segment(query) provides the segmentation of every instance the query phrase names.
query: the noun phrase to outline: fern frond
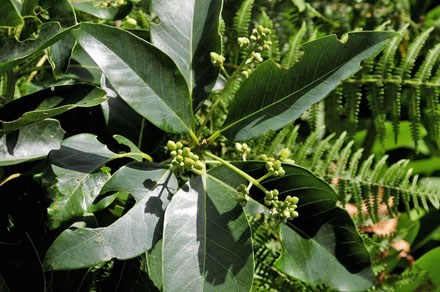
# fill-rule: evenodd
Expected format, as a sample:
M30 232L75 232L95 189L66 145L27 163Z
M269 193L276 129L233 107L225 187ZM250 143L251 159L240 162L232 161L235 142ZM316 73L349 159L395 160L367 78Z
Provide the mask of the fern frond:
M362 93L361 84L345 83L343 85L343 91L346 102L346 113L348 117L348 123L347 128L349 134L353 135L358 124L358 119L361 101L362 99Z
M360 164L363 149L359 149L352 154L353 141L348 141L343 148L346 136L345 132L338 137L333 134L316 143L316 132L312 132L303 143L294 145L291 158L298 164L308 167L316 174L328 182L334 184L340 201L344 204L349 201L355 203L359 211L366 207L367 213L358 212L358 221L361 225L369 216L375 223L380 220L379 212L380 206L385 205L388 210L388 216L397 216L400 203L408 212L411 204L416 208L422 207L428 210L430 205L436 208L440 208L440 189L429 183L418 184L418 177L411 178L412 169L408 170L408 160L401 160L388 166L387 160L389 156L385 155L375 162L375 155L371 155Z
M254 0L244 0L242 3L233 20L233 28L236 33L237 37L247 37L249 34L249 27L251 19L252 13L252 9L254 4Z
M297 149L292 156L292 159L298 164L299 164L303 163L306 157L307 153L307 151L310 151L312 147L315 143L317 139L317 132L315 131L310 134L302 145L298 148Z
M411 71L415 64L416 59L420 52L427 39L434 28L433 26L427 30L416 37L416 38L410 45L405 55L402 59L400 63L399 67L396 68L396 73L400 75L401 79L411 79Z
M299 57L300 47L302 40L304 37L307 30L305 21L303 21L301 27L297 32L296 34L292 36L289 42L288 49L282 60L281 65L284 67L289 68L295 64Z
M296 125L291 131L288 135L285 145L285 148L290 149L292 149L296 141L298 135L299 125Z

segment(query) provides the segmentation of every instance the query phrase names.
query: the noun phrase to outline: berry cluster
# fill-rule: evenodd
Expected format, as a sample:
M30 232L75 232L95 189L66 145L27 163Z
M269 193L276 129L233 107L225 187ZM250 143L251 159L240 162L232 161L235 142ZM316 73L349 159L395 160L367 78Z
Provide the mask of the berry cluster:
M173 159L172 158L171 164L177 166L183 167L188 170L190 170L194 168L201 171L204 167L204 163L200 160L198 155L193 153L189 147L183 147L183 145L180 141L176 143L172 141L168 141L167 146Z
M249 192L246 186L247 185L241 184L237 189L237 197L236 195L237 203L238 201L241 205L241 206L245 207L247 203L250 199Z
M246 143L240 144L242 143L236 143L235 146L235 150L241 154L244 161L245 161L248 154L250 153L251 149Z
M282 166L282 162L278 160L274 159L268 159L266 162L266 168L270 174L274 175L275 176L283 176L285 173L285 171Z
M299 200L298 197L294 196L295 197L287 196L284 201L279 201L278 197L279 193L277 189L271 191L267 191L265 197L264 202L268 207L273 206L270 210L270 215L277 219L278 219L285 223L287 220L291 220L295 218L299 215L295 209L297 208L297 204Z
M119 7L125 4L125 1L123 0L105 0L101 1L97 1L94 3L94 7L106 8L110 8L112 7L114 8Z
M272 44L272 42L268 40L271 33L271 31L269 28L265 28L261 25L260 25L256 28L258 29L253 29L252 34L250 37L250 39L258 44L257 50L261 51L264 50L268 50Z
M225 61L225 57L216 53L217 52L211 52L210 54L211 62L215 65L222 66Z

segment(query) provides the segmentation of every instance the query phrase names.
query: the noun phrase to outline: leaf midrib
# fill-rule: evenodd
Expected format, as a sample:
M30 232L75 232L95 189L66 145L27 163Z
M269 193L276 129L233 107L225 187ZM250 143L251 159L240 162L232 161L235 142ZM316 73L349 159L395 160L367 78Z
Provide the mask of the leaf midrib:
M243 117L231 124L220 130L220 132L222 132L251 117L275 105L296 94L301 91L310 87L322 79L332 74L348 63L349 63L352 58L348 61L343 63L331 70L327 73L321 76L305 86L290 94L278 100L273 103L266 106L248 115ZM370 48L372 47L367 47Z
M155 90L148 85L139 75L136 71L131 68L123 59L107 46L99 40L92 35L87 32L83 31L84 34L86 34L100 44L105 47L117 58L125 65L129 68L130 68L131 72L138 77L142 84L145 84L147 88L148 88L152 91L159 101L161 101L170 111L181 123L188 132L188 134L192 132L191 128L186 125L186 124L178 114L169 106L167 102L161 98L159 94L157 94ZM99 64L97 64L98 66L101 70L106 75L109 80L110 83L112 83L105 72ZM138 36L132 35L134 36L141 40L144 42L146 42L140 38L137 37ZM161 51L161 52L167 56L169 56L168 55ZM191 99L190 100L190 104L192 104ZM190 113L192 113L192 111L190 108ZM146 43L149 45L151 44Z

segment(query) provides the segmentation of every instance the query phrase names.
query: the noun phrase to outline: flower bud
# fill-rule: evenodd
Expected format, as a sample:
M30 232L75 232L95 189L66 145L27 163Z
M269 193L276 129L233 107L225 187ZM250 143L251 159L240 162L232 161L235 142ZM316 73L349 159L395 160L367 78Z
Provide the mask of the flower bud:
M176 150L176 143L173 141L169 140L167 143L167 145L168 149L172 151Z
M129 17L126 19L126 23L130 25L135 26L137 25L137 21L133 18Z
M244 47L247 48L250 44L250 40L248 38L244 37L239 37L237 40L240 47Z
M204 166L203 162L199 160L198 159L195 163L194 167L199 170L203 170Z

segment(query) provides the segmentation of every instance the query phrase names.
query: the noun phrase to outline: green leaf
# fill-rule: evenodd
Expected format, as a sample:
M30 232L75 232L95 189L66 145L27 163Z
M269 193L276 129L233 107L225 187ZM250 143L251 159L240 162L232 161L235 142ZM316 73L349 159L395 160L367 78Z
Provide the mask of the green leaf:
M67 229L58 237L48 251L44 261L45 269L61 270L66 269L74 269L88 267L115 258L122 260L132 258L150 249L161 237L163 217L163 213L171 197L178 187L177 180L167 167L160 165L132 163L123 167L115 173L102 189L102 194L109 191L122 190L129 191L136 200L136 204L125 214L109 226L98 228L87 228Z
M163 130L172 133L191 133L192 108L187 86L184 79L180 74L176 66L168 56L147 42L123 30L103 25L82 23L80 30L72 32L79 43L104 73L115 90L133 109ZM128 47L122 44L131 44Z
M152 0L152 12L158 16L160 20L160 25L151 24L151 33L152 43L170 56L182 73L186 81L194 99L195 108L204 99L207 97L215 83L219 73L219 69L214 67L211 62L210 56L210 52L221 53L221 38L219 34L219 20L223 1L219 0L190 0L186 1L174 0Z
M101 106L108 132L112 134L121 134L128 139L132 141L136 141L140 146L144 145L152 145L151 140L153 136L143 133L140 142L141 130L143 125L145 132L149 131L147 121L130 107L114 90L108 82L108 81L102 73L101 84L101 88L107 91L107 101L101 104ZM137 152L132 149L131 152ZM137 158L141 158L138 155Z
M58 121L52 119L48 119L24 127L18 131L13 132L9 134L0 137L0 166L12 165L34 160L41 159L47 156L50 151L55 149L59 149L64 133Z
M76 26L73 26L63 30L58 22L49 22L42 25L38 38L34 40L29 40L21 42L16 40L14 37L10 38L5 41L0 43L0 76L6 71L21 63L21 62L37 53L42 51L68 35Z
M333 249L334 256L349 272L354 274L359 272L368 274L371 281L374 279L370 267L370 257L357 231L355 226L348 213L336 206L338 199L337 195L333 189L325 182L315 176L309 171L297 165L283 164L286 174L281 177L272 177L263 181L263 186L269 190L278 189L280 193L279 197L281 201L288 195L299 197L298 209L299 217L287 222L288 226L307 238L315 238L318 233L325 225L327 229L332 229L335 241L332 246L322 242L323 245ZM213 168L209 173L235 188L245 180L239 175L225 166ZM233 164L255 178L261 177L267 173L265 162L238 162ZM264 201L265 194L255 187L250 190L251 196L260 202ZM369 273L361 271L368 268Z
M102 71L100 69L87 53L83 50L81 46L75 46L72 55L68 69L66 73L71 76L71 78L77 79L84 82L91 83L95 85L100 85L102 75Z
M44 173L43 185L47 188L52 202L48 209L49 221L49 228L54 229L65 223L81 216L88 211L103 186L110 177L109 173L100 169L105 163L117 155L106 148L107 147L99 142L96 136L89 134L80 134L71 137L63 141L59 150L52 151L48 158L48 166Z
M399 288L395 291L401 292L424 291L439 291L440 287L440 280L438 276L440 273L440 267L438 264L440 260L440 247L436 247L423 255L419 258L411 268L406 270L403 274L411 272L420 272L425 270L426 274L420 277L419 277L408 285Z
M343 80L361 69L359 63L363 60L377 54L383 47L387 39L395 35L394 33L384 32L358 32L349 34L348 42L343 44L337 40L335 34L304 44L304 57L290 69L281 68L270 59L260 65L242 85L236 95L230 107L229 114L221 132L230 139L241 141L261 136L269 130L277 130L296 119L313 104L321 100Z
M72 35L68 35L48 48L48 60L52 67L55 76L59 76L67 71L68 66L72 53L75 44L75 40ZM48 12L51 20L59 22L64 27L69 27L75 25L77 22L74 10L71 4L66 0L40 0L39 5Z
M113 138L120 144L122 144L128 147L129 147L131 153L136 153L140 155L133 155L133 157L131 157L139 162L142 162L142 156L141 158L142 151L132 142L128 139L120 135L114 135Z
M10 132L32 123L61 114L77 107L90 107L98 105L106 100L105 96L106 92L103 90L94 86L83 84L60 86L51 89L45 89L24 97L18 99L9 103L0 109L1 123L2 127L0 134Z
M12 1L13 0L4 0L6 1L2 1L2 6L0 10L0 27L4 26L9 27L14 27L25 24L24 23L24 21L15 5Z
M34 15L34 9L38 2L38 0L24 0L22 7L20 12L22 16Z
M129 14L133 7L131 1L127 1L127 3L120 7L103 8L95 6L96 2L97 1L92 0L88 1L72 1L72 6L76 9L83 12L87 13L99 18L109 20L118 20L123 18Z
M324 283L331 287L340 291L365 291L371 287L374 279L371 274L371 270L365 269L358 273L354 274L350 273L335 257L332 248L336 243L336 236L333 227L326 224L322 225L315 237L310 239L304 238L296 232L283 224L281 236L282 240L282 252L281 256L275 263L275 267L285 273L295 278L315 285Z
M155 246L146 253L146 258L148 269L148 273L149 277L156 287L161 291L163 286L162 281L162 247L163 243L161 238L161 240L157 242Z
M198 176L187 183L176 193L165 213L162 258L163 287L165 292L178 291L249 291L253 280L253 256L250 227L242 208L235 200L235 190L220 182L209 178Z

